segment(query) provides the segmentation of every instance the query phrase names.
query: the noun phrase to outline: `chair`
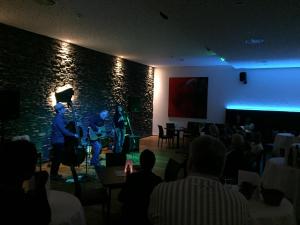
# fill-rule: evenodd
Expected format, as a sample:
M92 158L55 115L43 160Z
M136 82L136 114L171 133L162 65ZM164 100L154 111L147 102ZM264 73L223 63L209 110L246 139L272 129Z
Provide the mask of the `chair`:
M165 140L167 141L168 140L168 136L165 134L164 133L163 127L160 125L158 125L159 130L158 143L158 147L161 142L161 148L163 144L164 139Z
M166 136L168 137L168 141L173 143L171 144L174 145L175 131L175 123L166 123Z
M122 153L106 153L106 167L117 166L125 166L126 160L126 154Z
M184 139L187 138L192 138L196 137L200 135L200 123L196 122L188 121L187 126L188 127L184 130L183 135L183 142L184 144Z
M167 182L176 180L178 177L179 172L183 167L184 164L182 164L178 162L171 158L170 158L166 166L164 177L164 180Z

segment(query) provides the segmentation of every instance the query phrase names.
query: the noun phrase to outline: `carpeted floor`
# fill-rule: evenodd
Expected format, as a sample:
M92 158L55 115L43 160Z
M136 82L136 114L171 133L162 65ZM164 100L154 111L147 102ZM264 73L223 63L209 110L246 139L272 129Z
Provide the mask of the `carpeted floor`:
M140 152L145 149L150 149L155 153L156 157L156 163L153 172L162 177L163 179L166 165L169 159L172 158L182 163L186 156L186 152L182 149L177 149L171 148L165 143L162 148L157 146L157 136L149 136L151 137L141 138L139 148ZM104 216L101 205L84 206L87 225L117 224L120 217L121 208L121 204L118 202L117 197L120 190L115 188L112 192L111 207L111 212L110 221ZM100 181L94 168L94 167L88 165L89 155L86 162L85 160L76 170L79 176L83 177L81 184L84 190L90 187L102 187L101 181ZM50 185L51 189L64 191L74 194L74 185L71 174L71 171L69 167L62 165L60 169L59 173L63 175L66 180L65 182L61 181L51 181ZM135 152L133 153L127 154L127 159L132 159L134 164L139 164L139 152ZM102 166L105 167L105 157L106 151L103 151L101 155L102 160L101 161ZM46 163L42 165L42 169L49 171L49 164Z

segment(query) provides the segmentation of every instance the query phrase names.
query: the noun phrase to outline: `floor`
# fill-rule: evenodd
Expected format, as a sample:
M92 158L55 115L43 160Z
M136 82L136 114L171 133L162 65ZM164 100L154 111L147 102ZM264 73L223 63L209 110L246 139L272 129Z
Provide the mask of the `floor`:
M146 149L152 150L156 156L156 163L154 167L153 172L162 177L164 177L164 171L169 158L172 158L180 162L184 160L186 156L186 152L185 148L177 149L173 147L167 143L163 143L163 146L157 146L158 136L151 136L144 138L140 139L139 146L139 151ZM96 205L84 207L86 217L87 225L112 224L117 224L118 219L120 214L121 206L117 199L118 194L120 190L116 189L112 191L111 212L111 218L110 222L103 216L102 205ZM101 186L101 182L97 176L94 167L88 165L89 157L76 169L78 175L83 177L82 184L83 188L90 186ZM61 165L59 173L63 175L66 180L65 182L57 181L51 181L50 188L56 190L60 190L72 193L74 193L74 185L69 167ZM139 158L139 152L127 154L127 159L133 159L134 164L138 164ZM42 164L42 169L49 171L50 168L48 163ZM105 153L108 152L104 149L101 154L101 158L105 159ZM101 160L101 164L105 166L105 160Z

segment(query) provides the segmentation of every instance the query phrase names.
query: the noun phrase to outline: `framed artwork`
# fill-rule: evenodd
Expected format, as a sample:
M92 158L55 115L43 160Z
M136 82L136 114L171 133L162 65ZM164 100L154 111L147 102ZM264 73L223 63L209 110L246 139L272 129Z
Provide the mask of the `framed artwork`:
M207 118L207 103L208 81L208 77L173 77L169 79L169 91L168 112L168 116L171 117L200 118Z

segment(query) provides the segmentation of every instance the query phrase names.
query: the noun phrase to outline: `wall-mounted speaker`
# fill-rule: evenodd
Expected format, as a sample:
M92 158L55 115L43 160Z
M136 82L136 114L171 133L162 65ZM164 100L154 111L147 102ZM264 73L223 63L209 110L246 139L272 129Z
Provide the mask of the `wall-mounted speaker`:
M239 77L240 81L244 83L245 84L247 84L247 73L245 72L240 72Z

